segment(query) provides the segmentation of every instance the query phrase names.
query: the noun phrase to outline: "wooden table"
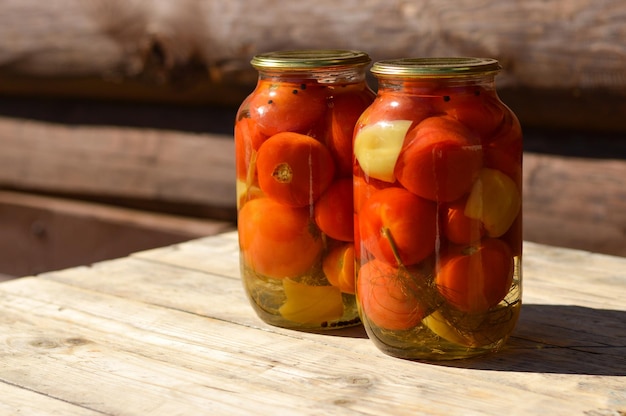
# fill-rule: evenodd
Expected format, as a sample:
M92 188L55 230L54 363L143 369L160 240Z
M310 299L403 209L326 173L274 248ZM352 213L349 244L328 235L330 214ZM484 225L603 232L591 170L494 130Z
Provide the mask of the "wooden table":
M330 414L525 415L625 415L626 407L626 259L525 242L524 273L524 304L520 321L505 351L485 358L434 364L390 358L377 350L359 327L324 333L297 332L268 326L258 319L247 302L239 277L236 233L230 232L100 263L0 283L0 415L193 415L250 414L259 415Z

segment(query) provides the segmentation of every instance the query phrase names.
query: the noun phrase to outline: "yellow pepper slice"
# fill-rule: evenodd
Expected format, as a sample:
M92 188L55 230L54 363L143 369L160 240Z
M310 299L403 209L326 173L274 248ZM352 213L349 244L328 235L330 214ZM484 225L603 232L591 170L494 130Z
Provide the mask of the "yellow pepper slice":
M373 178L388 182L394 182L395 178L394 171L397 160L403 145L405 136L412 123L412 120L395 120L393 121L383 121L363 127L356 135L354 143L354 150L355 156L361 168L365 174Z
M236 182L236 186L237 208L241 209L244 203L249 200L254 198L263 196L262 190L256 185L250 185L246 184L243 180L237 179Z
M319 323L339 319L343 314L343 302L341 292L339 288L335 286L312 286L297 282L290 279L283 279L283 286L286 297L286 301L279 309L279 313L286 319L296 323L307 324Z
M516 324L519 314L521 303L519 302L511 306L499 308L485 313L475 314L462 314L452 315L446 318L442 312L438 310L429 315L422 320L422 323L438 336L452 343L464 346L477 347L488 345L493 343L509 335L513 330Z
M433 333L446 340L453 343L466 346L474 346L474 341L471 336L462 334L447 321L439 311L435 311L423 319L422 323L432 331Z
M482 168L473 186L468 197L464 212L467 217L482 221L488 237L500 237L510 228L517 216L521 208L521 196L516 184L509 176L498 170L487 168Z

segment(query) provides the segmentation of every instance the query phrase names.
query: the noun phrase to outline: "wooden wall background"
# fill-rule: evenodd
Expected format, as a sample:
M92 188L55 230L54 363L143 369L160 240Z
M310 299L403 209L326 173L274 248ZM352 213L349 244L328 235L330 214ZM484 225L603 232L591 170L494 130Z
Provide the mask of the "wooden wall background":
M236 107L252 89L257 76L248 63L253 54L270 50L300 48L350 48L368 51L374 60L405 56L473 55L498 58L505 69L497 81L503 99L518 115L526 131L525 232L528 239L626 256L626 2L619 0L305 0L286 2L267 0L0 0L0 189L133 208L139 212L156 211L192 218L233 222L234 194L231 128Z
M626 5L621 0L341 0L305 0L294 2L277 2L270 0L89 0L0 0L0 67L2 92L18 93L35 91L54 95L138 99L235 105L244 97L255 77L248 62L255 53L284 48L354 48L368 51L375 60L403 56L469 55L496 57L506 69L499 80L500 87L515 92L508 95L529 122L546 125L618 130L626 129L624 96L626 91ZM560 100L565 107L543 105L545 96L552 102ZM532 110L536 106L553 113L549 116Z

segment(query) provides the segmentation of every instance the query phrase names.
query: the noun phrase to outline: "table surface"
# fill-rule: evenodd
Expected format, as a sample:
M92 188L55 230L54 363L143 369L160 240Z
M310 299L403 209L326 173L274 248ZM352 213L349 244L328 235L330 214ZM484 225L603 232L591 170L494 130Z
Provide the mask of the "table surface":
M385 414L470 415L626 415L626 259L525 242L524 251L524 303L519 324L503 352L476 359L436 363L403 360L384 355L368 340L361 326L317 334L278 328L262 323L249 306L240 280L236 233L231 232L95 264L0 283L0 415L191 415L250 414L381 415Z

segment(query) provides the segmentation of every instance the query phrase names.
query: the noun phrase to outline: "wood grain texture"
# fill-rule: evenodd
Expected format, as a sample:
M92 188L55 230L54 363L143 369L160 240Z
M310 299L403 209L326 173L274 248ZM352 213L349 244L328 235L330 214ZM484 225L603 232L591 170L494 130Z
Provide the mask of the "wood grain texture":
M525 154L524 165L524 238L533 241L537 241L547 244L562 244L565 235L568 247L592 250L626 257L626 164L623 160L601 159L589 159L573 157L559 157L535 154Z
M214 207L233 207L235 203L234 143L223 136L186 133L149 129L137 129L102 126L74 126L0 117L0 165L4 167L0 172L0 183L10 187L54 190L60 192L132 197L163 201L182 201L207 204Z
M404 56L475 55L499 58L506 69L502 82L509 85L558 88L606 88L626 91L626 4L620 0L496 1L430 1L407 2L402 0L346 1L312 0L276 3L268 0L235 1L201 0L184 0L173 3L167 0L96 0L88 2L77 0L53 0L43 3L36 0L1 0L0 5L0 70L40 76L76 76L97 75L111 79L140 78L152 83L185 82L205 71L215 80L231 79L239 82L250 74L249 58L256 53L284 48L350 48L367 50L375 60Z
M436 364L400 360L384 355L367 340L361 327L322 334L284 330L261 323L247 303L237 271L237 240L235 232L138 253L132 257L0 283L0 353L2 360L0 391L18 390L4 406L10 410L47 407L49 414L130 414L175 415L198 414L347 414L501 415L504 409L511 415L533 414L539 409L546 415L585 414L620 414L626 411L623 381L626 371L624 356L624 308L626 259L526 243L524 249L525 302L517 329L503 352L483 359Z
M66 199L0 190L0 281L7 279L3 274L15 277L81 265L128 255L133 252L172 244L233 229L234 225L229 222L178 216L123 208L114 206Z
M81 406L64 402L37 392L30 391L14 385L0 382L0 394L3 399L0 403L0 412L5 415L22 414L26 414L34 416L93 416L102 415L102 413L87 409Z

